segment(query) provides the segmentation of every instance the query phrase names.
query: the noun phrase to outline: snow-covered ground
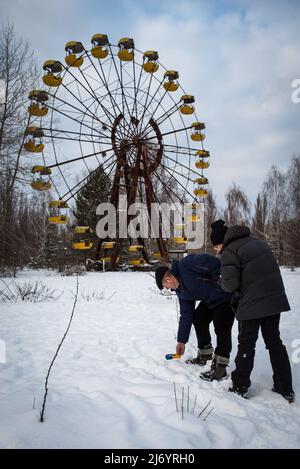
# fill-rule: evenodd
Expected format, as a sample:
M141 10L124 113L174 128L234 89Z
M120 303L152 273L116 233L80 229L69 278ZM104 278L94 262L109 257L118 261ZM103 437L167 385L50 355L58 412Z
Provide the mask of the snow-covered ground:
M227 392L231 380L209 383L199 379L199 367L185 364L184 360L165 361L165 353L175 353L177 322L177 297L168 298L158 294L151 274L142 272L92 273L79 277L80 299L76 308L71 328L52 370L44 423L38 422L43 398L45 376L54 353L68 323L72 307L76 278L46 272L28 271L19 274L17 282L41 280L48 286L63 294L55 302L0 304L0 344L2 348L6 345L6 363L0 363L0 447L6 448L300 448L300 409L298 401L291 406L280 396L271 392L272 375L268 354L260 337L257 346L255 368L252 377L251 397L247 400ZM300 396L300 339L300 270L294 272L282 271L292 311L282 314L281 333L291 358L295 392ZM173 385L175 381L179 401L184 386L184 416L176 412ZM196 350L196 339L193 331L184 358L192 356ZM236 347L237 326L235 322L233 333L234 345L230 367L232 371ZM90 299L90 294L104 290L104 300ZM211 399L210 407L198 418L199 413ZM189 413L186 408L188 388L190 397ZM196 394L196 408L192 413Z

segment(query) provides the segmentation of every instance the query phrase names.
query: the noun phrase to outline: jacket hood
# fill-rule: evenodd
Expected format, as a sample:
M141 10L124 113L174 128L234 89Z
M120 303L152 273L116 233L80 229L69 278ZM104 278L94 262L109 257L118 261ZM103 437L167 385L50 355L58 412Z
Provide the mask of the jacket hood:
M223 243L223 249L234 240L245 237L250 236L250 230L248 227L244 226L234 225L228 229L225 235Z

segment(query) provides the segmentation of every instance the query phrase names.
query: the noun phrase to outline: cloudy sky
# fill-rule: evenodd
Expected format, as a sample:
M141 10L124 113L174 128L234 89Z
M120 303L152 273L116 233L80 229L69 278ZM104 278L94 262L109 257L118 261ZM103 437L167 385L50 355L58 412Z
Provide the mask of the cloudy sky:
M253 201L270 166L275 163L281 169L286 169L293 154L300 154L300 103L296 104L291 101L293 79L300 78L300 0L176 0L47 0L0 0L0 19L14 22L18 34L28 40L41 64L47 59L53 58L63 60L65 43L69 40L78 40L88 45L92 35L99 32L108 34L111 43L116 44L121 36L133 37L138 50L158 49L161 63L167 67L180 71L180 82L184 89L196 97L196 108L199 119L205 122L207 127L206 147L211 153L211 166L208 172L211 187L216 195L218 203L222 205L226 190L233 180L242 187Z

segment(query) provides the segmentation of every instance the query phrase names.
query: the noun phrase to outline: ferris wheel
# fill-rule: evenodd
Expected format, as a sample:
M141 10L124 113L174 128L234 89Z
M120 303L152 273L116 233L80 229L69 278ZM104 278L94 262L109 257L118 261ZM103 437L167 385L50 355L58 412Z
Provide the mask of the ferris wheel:
M24 149L34 156L32 188L39 191L56 191L57 198L51 201L49 223L56 224L66 224L70 220L66 213L72 201L89 182L99 174L99 168L103 169L112 181L109 201L116 207L120 194L125 194L129 205L139 200L145 202L150 215L150 207L153 202L159 202L161 193L165 193L170 201L183 203L189 201L194 204L204 200L208 192L208 179L203 173L209 166L209 152L204 149L205 124L198 120L195 110L195 98L184 91L179 82L179 71L166 69L159 61L158 51L149 50L143 53L136 49L132 38L123 38L114 46L105 34L94 34L91 39L91 47L87 50L81 42L71 41L65 45L65 61L49 60L44 62L43 89L30 91L29 122L24 134ZM116 239L101 239L96 254L113 266L118 262L122 240L117 234ZM139 266L150 260L141 238L129 246L129 252L140 253L139 257L132 259L132 265ZM84 240L84 234L90 231L90 227L76 227L75 232L81 238L73 244L74 249L90 249L92 243ZM153 256L167 260L169 256L166 242L160 229L156 242L157 251ZM180 244L187 242L183 232L176 242Z

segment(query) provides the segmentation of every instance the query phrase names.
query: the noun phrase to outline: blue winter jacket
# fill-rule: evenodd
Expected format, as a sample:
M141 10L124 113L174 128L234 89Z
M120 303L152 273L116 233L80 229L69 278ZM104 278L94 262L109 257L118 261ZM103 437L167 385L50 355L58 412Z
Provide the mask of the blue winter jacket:
M172 262L171 273L180 281L180 286L176 289L176 293L179 299L180 309L180 319L177 338L177 342L187 343L194 317L195 303L198 299L207 304L208 308L213 308L218 305L230 301L232 295L223 291L220 285L220 270L221 264L219 259L209 254L191 254L179 261L175 260Z

